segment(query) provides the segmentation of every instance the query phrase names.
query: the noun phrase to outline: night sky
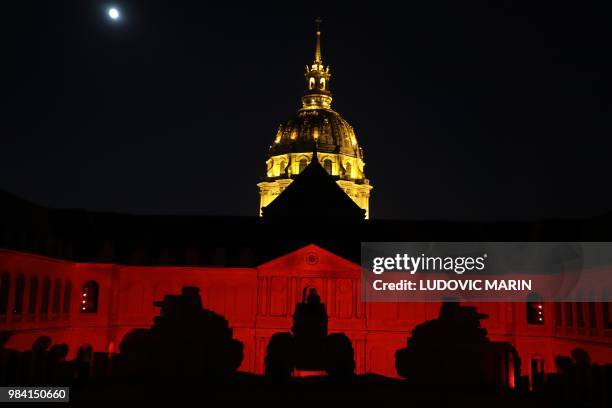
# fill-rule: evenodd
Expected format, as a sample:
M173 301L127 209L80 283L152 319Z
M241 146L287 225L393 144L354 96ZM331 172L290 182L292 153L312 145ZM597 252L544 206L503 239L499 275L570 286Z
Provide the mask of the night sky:
M280 122L290 118L300 106L304 66L313 59L315 17L324 18L322 41L324 63L331 65L334 108L353 125L365 154L367 174L374 186L371 201L372 218L487 220L592 216L612 210L611 99L610 32L609 13L576 3L566 9L554 2L536 9L507 2L496 7L486 2L453 2L448 8L435 1L403 8L331 8L329 2L294 2L296 9L259 3L155 1L18 1L2 10L0 98L0 188L46 206L142 213L256 215L258 208L257 183L264 174L266 153ZM105 13L111 4L120 9L123 18L113 23Z

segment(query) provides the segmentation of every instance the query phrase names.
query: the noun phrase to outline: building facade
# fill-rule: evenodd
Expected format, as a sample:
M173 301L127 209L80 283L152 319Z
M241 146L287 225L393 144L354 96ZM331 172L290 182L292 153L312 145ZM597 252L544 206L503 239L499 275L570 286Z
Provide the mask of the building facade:
M396 377L395 353L405 346L413 328L438 316L440 303L366 303L361 300L359 254L361 241L447 241L610 240L610 222L599 220L556 224L492 225L366 220L368 215L371 186L365 175L363 154L352 127L331 108L330 71L322 62L318 30L314 63L306 69L307 89L296 117L281 125L268 155L266 176L260 183L260 217L155 217L46 209L8 195L0 194L0 331L5 333L3 347L28 351L39 337L48 335L55 344L67 344L72 359L84 348L98 352L119 353L122 339L131 329L149 327L159 311L152 303L187 286L199 287L204 306L227 318L236 338L245 345L241 370L263 374L266 348L273 334L290 331L295 310L307 288L315 288L327 310L329 333L346 333L353 345L357 373L372 373ZM512 344L522 361L521 371L532 378L555 370L555 358L579 347L587 352L594 363L612 363L612 311L610 303L508 303L490 302L471 305L490 317L482 322L491 340ZM507 385L512 386L515 380L508 375Z
M200 288L204 306L227 318L237 339L245 345L241 370L263 374L266 346L273 333L290 331L294 311L306 288L316 288L327 310L329 331L346 333L355 349L356 373L373 373L396 377L394 353L405 345L415 325L437 317L440 307L439 303L363 303L360 298L360 266L315 245L309 245L286 255L252 268L230 268L183 266L140 266L105 263L82 263L62 260L10 250L0 250L0 329L13 333L4 347L28 351L39 336L48 336L56 343L69 345L71 358L76 356L80 348L87 347L99 352L117 353L123 336L134 328L149 327L159 310L152 305L166 294L179 293L183 286L194 286ZM482 322L492 340L507 342L515 347L523 363L522 372L530 376L555 370L555 356L568 355L577 347L586 350L594 363L610 363L612 358L612 329L610 303L540 303L542 320L533 319L529 303L481 303L472 305L490 317Z

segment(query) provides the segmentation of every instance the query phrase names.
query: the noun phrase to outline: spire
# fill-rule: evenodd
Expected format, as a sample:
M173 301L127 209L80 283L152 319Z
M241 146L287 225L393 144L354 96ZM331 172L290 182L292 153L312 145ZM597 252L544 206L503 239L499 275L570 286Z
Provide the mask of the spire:
M316 38L315 59L315 64L322 64L322 59L321 50L320 39L321 35L320 26L322 22L322 18L318 18L315 20L316 26Z
M302 103L303 109L309 109L330 108L332 99L329 89L329 82L331 75L329 67L324 66L322 61L321 44L320 38L321 34L320 26L323 21L319 18L315 19L316 27L316 35L315 60L312 65L307 65L305 75L307 83L306 93L302 98Z

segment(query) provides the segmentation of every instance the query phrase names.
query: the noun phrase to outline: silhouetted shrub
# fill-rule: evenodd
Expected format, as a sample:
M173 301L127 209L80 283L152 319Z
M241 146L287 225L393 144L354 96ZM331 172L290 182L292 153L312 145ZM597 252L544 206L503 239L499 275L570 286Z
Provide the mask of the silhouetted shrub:
M52 346L51 346L47 354L47 365L46 370L48 379L48 383L55 385L66 384L72 380L72 365L66 360L69 350L68 344L57 344Z
M326 356L325 361L326 371L329 377L336 380L347 380L352 378L355 369L354 352L350 339L343 333L333 333L328 336L326 340Z
M148 329L134 329L126 334L119 345L119 350L120 354L116 357L120 374L130 377L136 377L144 375L146 368L149 363L149 359L153 351L153 342L150 335L151 331Z
M71 384L74 378L75 368L74 362L66 360L69 350L68 344L58 344L52 345L52 339L48 336L40 336L33 343L30 350L20 351L5 348L6 341L11 337L9 332L0 333L0 385L38 386Z
M36 339L32 345L32 351L35 353L43 352L47 350L51 345L52 343L52 339L48 336L41 336Z
M295 342L291 333L285 332L276 333L271 337L266 350L265 363L265 375L277 381L284 381L291 377L292 372L295 367Z
M563 402L572 401L580 404L598 406L610 406L610 391L612 388L612 364L600 365L591 363L591 359L588 353L582 349L578 348L572 350L571 357L559 355L555 357L555 364L557 373L549 376L549 380L548 389L553 397Z

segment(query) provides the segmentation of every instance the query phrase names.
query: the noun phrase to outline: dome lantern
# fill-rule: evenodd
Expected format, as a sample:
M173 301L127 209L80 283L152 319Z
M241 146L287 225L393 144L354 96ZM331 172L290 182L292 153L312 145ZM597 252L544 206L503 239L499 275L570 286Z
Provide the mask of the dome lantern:
M331 75L329 66L325 67L322 60L321 45L321 33L320 29L321 19L317 19L316 22L317 25L316 34L315 57L312 65L306 66L305 76L306 80L306 90L305 94L302 98L302 105L303 109L330 109L332 98L329 89L329 82Z

